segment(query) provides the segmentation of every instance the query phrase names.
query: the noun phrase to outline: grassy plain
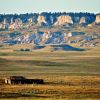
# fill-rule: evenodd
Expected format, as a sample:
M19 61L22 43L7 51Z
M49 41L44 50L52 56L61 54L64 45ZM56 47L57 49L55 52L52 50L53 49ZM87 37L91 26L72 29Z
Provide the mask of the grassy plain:
M0 51L0 76L1 80L0 89L0 96L1 100L9 100L8 98L10 98L10 100L15 100L16 99L21 100L25 100L25 98L29 100L76 100L99 100L100 98L100 49L98 48L92 48L92 49L84 51L79 52L71 51L73 52L67 51L69 52L63 51L57 51L53 52L47 51L36 51L28 52L12 51L8 52L9 50L6 52ZM40 85L5 85L2 80L6 77L10 76L13 75L19 75L24 76L28 78L40 78L44 79L45 83L46 84Z

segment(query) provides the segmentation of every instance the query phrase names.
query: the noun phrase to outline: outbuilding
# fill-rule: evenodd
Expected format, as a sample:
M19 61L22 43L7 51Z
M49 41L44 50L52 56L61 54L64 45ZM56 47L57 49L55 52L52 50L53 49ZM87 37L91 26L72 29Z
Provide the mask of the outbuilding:
M5 79L5 84L44 84L44 83L43 79L28 79L22 76L10 76L10 77Z

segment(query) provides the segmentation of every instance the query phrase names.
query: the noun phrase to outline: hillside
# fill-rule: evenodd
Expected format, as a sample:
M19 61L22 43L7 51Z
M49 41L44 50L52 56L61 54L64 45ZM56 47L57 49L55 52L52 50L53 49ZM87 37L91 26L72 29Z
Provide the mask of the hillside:
M54 45L60 45L64 44L76 47L77 48L95 47L99 47L100 45L100 14L84 13L48 13L44 12L40 14L37 13L31 14L11 15L13 14L7 15L0 15L0 46L9 46L30 44L32 45L31 49L33 50L35 45L41 46ZM23 49L24 47L20 48L18 49ZM29 49L31 48L26 48L26 47L24 48ZM59 49L58 46L57 48ZM60 49L62 48L61 46Z
M49 100L87 100L99 100L100 96L100 14L82 13L42 13L38 14L4 15L0 15L0 98L7 100L11 98L14 100L16 99L21 100ZM23 83L15 84L9 84L11 85L5 83L5 79L11 76L22 76L31 79L43 79L45 84L21 84Z

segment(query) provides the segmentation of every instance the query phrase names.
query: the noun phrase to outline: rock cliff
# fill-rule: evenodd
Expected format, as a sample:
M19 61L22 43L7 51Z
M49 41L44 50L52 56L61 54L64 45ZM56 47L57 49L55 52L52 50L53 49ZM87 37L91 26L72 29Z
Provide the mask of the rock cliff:
M80 20L79 24L85 24L86 22L86 18L84 17L83 16Z
M54 25L60 25L69 24L73 24L73 21L71 16L67 15L61 15L63 16L59 16L57 19L57 23L56 21Z
M37 21L39 22L37 23L41 25L41 23L46 23L45 17L43 16L38 16Z
M95 23L100 24L100 14L96 15L96 18Z

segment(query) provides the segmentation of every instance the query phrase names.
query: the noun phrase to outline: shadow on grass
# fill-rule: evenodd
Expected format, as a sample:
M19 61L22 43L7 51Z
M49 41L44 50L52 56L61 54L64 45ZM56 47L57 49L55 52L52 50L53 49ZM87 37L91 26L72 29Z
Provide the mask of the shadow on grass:
M6 66L10 64L11 66L13 64L14 67L14 63L19 65L22 64L32 65L37 66L65 66L67 64L55 62L48 61L44 61L34 60L29 61L31 60L23 61L25 60L18 60L14 61L3 59L0 58L0 65ZM7 65L7 63L8 63L8 64Z

